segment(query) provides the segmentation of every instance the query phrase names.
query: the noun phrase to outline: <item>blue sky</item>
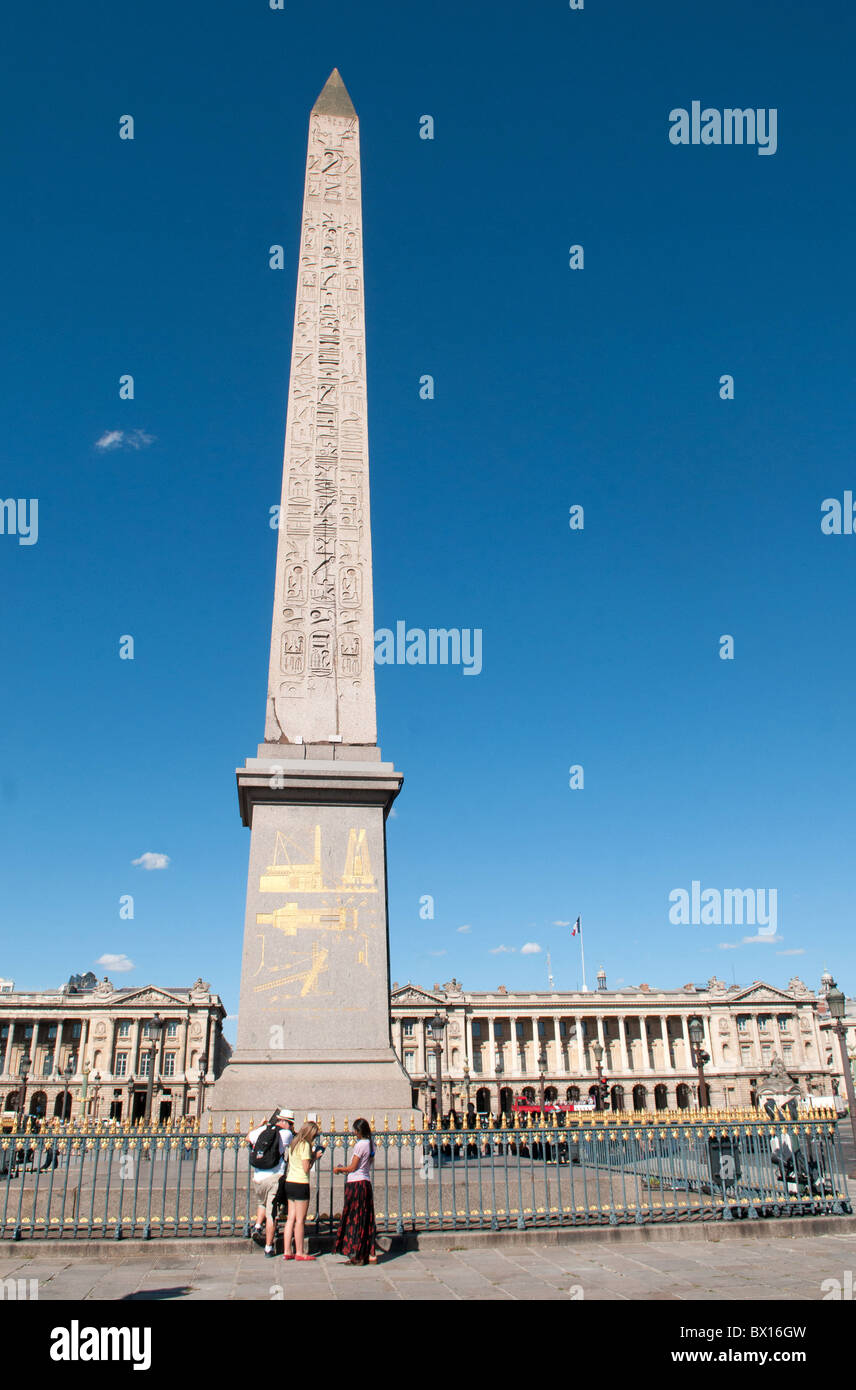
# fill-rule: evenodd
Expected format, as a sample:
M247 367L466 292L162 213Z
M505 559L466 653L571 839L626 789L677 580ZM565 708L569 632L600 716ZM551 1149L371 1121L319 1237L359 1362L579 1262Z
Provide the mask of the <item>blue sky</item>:
M238 816L233 772L262 738L276 536L267 523L279 486L308 109L336 65L361 115L376 626L481 628L485 668L378 667L379 742L406 778L388 834L392 977L429 984L455 976L471 988L546 988L548 949L560 988L581 980L568 922L583 914L590 984L601 963L611 983L817 979L826 964L853 993L853 614L856 537L821 534L821 502L854 487L851 57L856 23L844 6L635 4L437 5L236 5L201 3L20 10L11 22L0 121L4 196L1 498L39 498L38 544L0 534L2 973L23 988L50 986L110 955L135 962L117 982L185 984L201 973L236 1009L249 837ZM741 928L670 923L668 893L692 884L778 891L778 941L743 943ZM691 105L777 108L778 150L670 144L668 112ZM147 852L169 856L165 870L132 865ZM135 375L135 400L118 399L121 374ZM268 268L272 243L285 246L286 270ZM570 505L585 506L585 530L569 530ZM135 116L135 140L117 138L121 115ZM121 635L135 637L135 661L119 660ZM569 789L569 765L584 766L584 790ZM734 661L719 659L720 635L734 636ZM435 117L435 140L419 139L421 115ZM121 895L134 894L134 920L119 918ZM580 243L585 269L570 270L568 247ZM719 399L722 374L734 375L734 400ZM424 373L435 377L435 399L418 398ZM434 897L434 919L418 916L424 894Z

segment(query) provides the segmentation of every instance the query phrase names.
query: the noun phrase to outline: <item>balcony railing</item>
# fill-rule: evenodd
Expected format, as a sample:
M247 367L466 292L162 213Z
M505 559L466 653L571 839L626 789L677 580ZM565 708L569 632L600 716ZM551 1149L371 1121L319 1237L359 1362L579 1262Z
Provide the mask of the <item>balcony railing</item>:
M684 1112L639 1113L631 1117L568 1117L565 1124L517 1120L483 1128L384 1130L375 1133L374 1199L378 1229L388 1235L434 1230L490 1230L715 1222L851 1212L834 1116L824 1113L783 1126L759 1119L757 1112L707 1112L691 1118ZM243 1133L200 1133L187 1121L157 1127L49 1122L40 1133L27 1129L0 1137L0 1230L5 1238L106 1238L246 1235L257 1204ZM308 1234L326 1240L336 1231L342 1203L344 1178L333 1174L355 1137L330 1119L325 1155L313 1171Z

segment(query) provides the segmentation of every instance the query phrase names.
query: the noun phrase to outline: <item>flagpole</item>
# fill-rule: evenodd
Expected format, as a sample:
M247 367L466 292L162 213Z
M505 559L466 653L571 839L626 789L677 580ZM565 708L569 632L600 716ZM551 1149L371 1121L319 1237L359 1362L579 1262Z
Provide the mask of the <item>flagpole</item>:
M583 986L582 992L588 992L586 980L583 934L581 924L580 925L580 944L582 968Z

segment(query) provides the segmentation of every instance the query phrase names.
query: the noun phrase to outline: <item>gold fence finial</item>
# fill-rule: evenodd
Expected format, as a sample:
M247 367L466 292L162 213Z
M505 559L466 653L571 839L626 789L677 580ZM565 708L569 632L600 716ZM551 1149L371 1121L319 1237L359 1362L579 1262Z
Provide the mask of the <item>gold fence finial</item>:
M388 1114L384 1114L384 1132L389 1132L389 1118Z

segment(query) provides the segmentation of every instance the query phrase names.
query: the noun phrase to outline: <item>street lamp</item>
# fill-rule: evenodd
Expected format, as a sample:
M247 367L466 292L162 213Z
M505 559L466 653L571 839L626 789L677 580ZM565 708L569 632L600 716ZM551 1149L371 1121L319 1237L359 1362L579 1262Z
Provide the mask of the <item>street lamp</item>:
M31 1067L31 1060L29 1054L23 1054L20 1061L19 1068L20 1083L18 1097L18 1109L17 1113L18 1129L22 1128L28 1078Z
M207 1070L207 1055L203 1054L199 1059L198 1068L198 1100L197 1109L199 1119L202 1115L205 1078Z
M74 1073L74 1066L69 1056L63 1069L57 1068L56 1075L63 1084L62 1097L63 1097L62 1110L62 1120L64 1122L70 1118L71 1107L70 1092L70 1082L71 1078Z
M442 1111L442 1078L441 1065L442 1043L446 1023L446 1019L442 1017L438 1011L430 1021L429 1026L435 1047L436 1061L437 1122L438 1129L442 1127L443 1118Z
M602 1044L599 1041L592 1044L592 1052L595 1060L597 1072L597 1086L595 1102L596 1104L596 1110L601 1111L603 1107L602 1084L602 1062L604 1051Z
M150 1041L148 1079L146 1099L146 1121L151 1127L152 1119L152 1108L155 1066L157 1057L157 1050L159 1037L165 1026L165 1022L157 1012L148 1021L145 1028L146 1035Z
M547 1058L543 1047L538 1056L539 1076L539 1080L541 1096L541 1108L543 1116L545 1104L545 1074L547 1066Z
M504 1070L503 1058L500 1052L497 1052L495 1058L495 1073L497 1078L498 1092L498 1118L501 1119L504 1112L502 1096L502 1078Z
M701 1022L697 1017L689 1020L688 1029L691 1042L692 1059L698 1073L698 1101L699 1109L709 1108L709 1090L704 1077L704 1064L710 1060L710 1055L701 1049L704 1041L704 1030Z
M848 1103L849 1114L855 1142L856 1140L856 1096L853 1079L846 1047L846 1032L843 1021L846 1003L844 994L833 980L826 997L828 1008L833 1021L833 1030L837 1035Z
M469 1109L470 1085L470 1071L468 1063L465 1061L463 1068L464 1083L465 1089L465 1104L467 1113Z

